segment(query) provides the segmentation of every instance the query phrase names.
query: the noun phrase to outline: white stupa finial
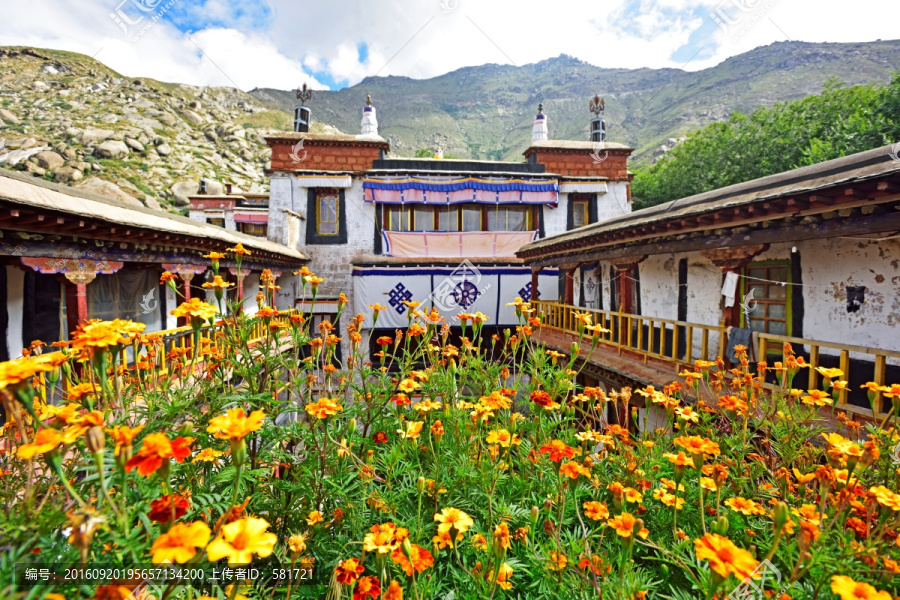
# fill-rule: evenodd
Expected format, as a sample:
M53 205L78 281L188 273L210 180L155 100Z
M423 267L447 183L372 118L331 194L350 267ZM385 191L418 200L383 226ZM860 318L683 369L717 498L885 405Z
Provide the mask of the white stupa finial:
M543 104L539 103L538 113L535 118L532 135L532 143L540 141L544 141L548 140L548 128L547 117L543 112Z
M363 110L363 114L361 124L361 132L363 136L378 136L378 125L375 107L371 104L371 96L367 94L367 103Z
M443 159L443 156L444 157L442 148L439 146L435 149L434 158L437 159Z

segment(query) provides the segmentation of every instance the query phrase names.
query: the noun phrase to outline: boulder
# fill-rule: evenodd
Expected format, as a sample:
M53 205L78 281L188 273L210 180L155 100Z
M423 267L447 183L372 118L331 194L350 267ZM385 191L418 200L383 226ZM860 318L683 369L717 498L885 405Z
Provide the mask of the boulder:
M113 131L109 130L87 127L81 134L81 141L84 146L92 145L109 139L114 133Z
M199 190L199 182L189 180L187 181L181 181L172 185L169 191L172 193L176 205L181 206L189 206L189 196L196 195Z
M115 159L121 159L127 157L129 153L129 147L124 142L111 140L107 140L98 145L93 154L102 158Z
M215 143L218 139L218 137L215 131L211 130L208 130L204 132L204 134L205 138L209 141Z
M201 125L204 121L202 117L194 111L185 109L183 112L183 117L195 127Z
M29 137L22 141L20 148L24 150L38 146L38 142L34 137Z
M25 163L25 171L34 175L42 177L46 174L46 170L35 163L30 161Z
M155 198L149 197L145 197L144 200L145 205L149 208L157 210L162 210L162 206L160 204Z
M158 155L163 156L167 156L171 154L173 150L168 144L163 143L156 147L156 151Z
M75 185L79 189L107 197L121 202L127 205L141 207L144 206L139 200L125 192L115 184L101 179L97 177L90 177Z
M8 123L13 124L18 124L20 121L13 113L6 109L0 109L0 119Z
M66 182L77 181L83 178L83 174L81 170L71 166L66 166L56 170L54 174L55 181Z
M170 113L165 112L158 116L158 120L165 124L167 126L171 127L175 125L176 121L176 117Z
M33 157L35 162L42 168L50 170L55 170L64 165L65 161L62 156L53 151L42 151Z
M124 142L127 146L136 151L140 152L144 152L144 146L137 139L131 138L126 138Z

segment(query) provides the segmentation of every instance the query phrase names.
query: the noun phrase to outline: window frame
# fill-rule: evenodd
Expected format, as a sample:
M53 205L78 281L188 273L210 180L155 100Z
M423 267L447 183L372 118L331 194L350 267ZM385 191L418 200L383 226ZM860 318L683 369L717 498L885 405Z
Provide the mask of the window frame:
M381 225L383 230L401 232L421 231L458 233L467 231L476 232L534 231L538 229L539 223L539 214L535 211L540 210L541 206L516 204L494 204L466 203L431 205L424 205L418 203L401 205L391 204L382 204ZM509 210L523 210L525 218L525 230L510 230L506 228L497 230L488 229L489 214L492 210L496 211L505 210L506 215L504 227L508 227L509 221ZM427 229L419 228L417 214L423 206L431 208L433 216L431 227ZM473 211L477 209L479 216L479 229L463 229L466 211ZM455 229L441 229L441 221L444 211L451 211L450 216L455 215L456 221ZM399 220L406 220L407 229L399 229L394 217L399 212Z
M340 193L332 190L327 191L323 190L318 190L315 197L316 209L316 235L326 237L336 237L340 235L340 227L341 223L340 214ZM323 221L322 201L330 198L334 198L334 221ZM334 224L334 232L322 232L322 224L331 224Z
M590 200L586 199L574 199L572 202L572 225L573 229L583 227L590 224L590 216L589 212L590 204ZM583 207L583 216L584 222L580 225L576 223L577 207Z
M346 204L345 189L341 188L309 187L307 191L306 234L305 244L310 245L344 245L348 243L348 235L346 219ZM320 196L333 195L337 197L336 211L335 216L337 220L336 233L321 233L319 216L320 210Z
M786 290L784 299L777 301L767 298L753 298L758 307L765 307L764 317L754 317L751 321L763 321L765 325L765 330L759 333L792 337L792 326L793 282L792 265L790 259L783 260L767 260L751 262L743 267L740 272L741 278L741 301L746 296L749 285L766 286L767 297L769 287L780 285L776 283L771 283L754 279L748 279L750 269L759 268L764 268L766 271L764 279L772 280L768 270L775 268L783 268L786 274L785 286ZM783 305L785 308L784 319L769 317L769 305ZM769 325L772 321L785 323L784 333L777 333L769 331ZM740 327L751 329L743 310L740 310Z

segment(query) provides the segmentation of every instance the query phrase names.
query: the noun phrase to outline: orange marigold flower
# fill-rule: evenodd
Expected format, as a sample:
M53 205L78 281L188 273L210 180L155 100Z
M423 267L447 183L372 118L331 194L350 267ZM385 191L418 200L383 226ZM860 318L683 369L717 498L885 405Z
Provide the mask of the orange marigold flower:
M186 524L180 523L175 524L165 533L159 536L154 542L151 549L153 563L158 564L169 561L180 564L186 563L195 557L198 549L206 546L211 536L211 530L205 523L200 521Z
M277 538L274 533L265 531L270 526L266 520L254 517L246 517L222 526L217 538L212 541L206 549L208 559L213 562L227 556L229 566L246 565L250 563L254 553L263 559L272 554Z
M841 600L892 600L891 594L886 591L880 591L868 584L863 582L858 582L847 576L840 575L836 575L832 577L830 585L832 592L841 598Z
M247 250L243 247L242 243L238 243L233 247L225 249L228 252L234 253L234 254L243 256L244 255L251 255L251 251Z
M708 560L712 569L723 578L727 578L730 574L734 574L738 580L744 580L757 568L758 562L749 552L736 546L727 538L714 533L709 533L694 541L697 560Z
M343 408L339 402L333 399L327 398L322 398L318 401L307 405L305 409L308 414L322 420L334 415L343 410Z
M624 538L629 538L633 535L635 526L637 520L635 516L627 512L624 512L619 515L607 521L607 525L615 530L616 534Z
M361 578L357 583L353 593L353 600L364 600L368 595L375 599L379 598L381 594L380 581L376 576L367 576Z
M421 573L428 568L434 566L434 559L432 554L427 550L415 544L411 544L411 550L409 559L405 554L402 548L399 547L392 552L391 557L394 563L398 565L408 576L412 576L413 572Z
M353 585L362 574L365 569L358 559L354 558L348 558L339 563L335 570L337 581L345 585Z
M234 285L233 283L228 282L224 281L222 277L218 275L214 275L213 281L203 283L202 287L206 289L224 290Z
M26 459L30 459L36 454L44 454L55 450L61 443L72 443L70 442L65 442L65 438L62 433L53 428L43 428L37 432L32 442L19 447L17 453L20 458Z
M567 555L554 551L550 551L548 554L548 560L547 569L553 571L560 571L566 568L568 561Z
M396 580L392 580L390 584L382 596L382 600L403 600L403 591L400 585Z
M725 504L732 509L747 516L765 514L765 509L760 505L754 501L740 497L725 499Z
M540 452L543 454L548 454L549 459L553 462L559 462L564 458L570 458L574 457L575 449L565 444L563 441L556 439L545 445L540 448Z
M140 451L125 463L127 473L136 468L139 474L146 476L152 474L162 466L163 462L173 458L180 463L191 454L190 448L193 438L179 437L171 441L164 433L150 433L144 439Z
M452 529L464 534L468 529L474 525L474 522L470 516L461 510L450 507L442 509L440 513L434 515L434 520L439 523L438 528L439 533L444 533L448 532Z
M587 501L583 505L585 516L596 521L601 521L606 519L609 517L609 513L606 503L595 501Z

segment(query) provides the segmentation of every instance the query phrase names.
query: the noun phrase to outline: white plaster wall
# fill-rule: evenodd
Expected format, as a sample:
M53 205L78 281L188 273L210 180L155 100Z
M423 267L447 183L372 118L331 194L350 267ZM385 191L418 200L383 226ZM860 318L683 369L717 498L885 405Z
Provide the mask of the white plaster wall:
M565 232L567 224L567 215L569 194L560 194L558 204L555 208L545 205L540 206L543 211L545 236L549 236Z
M294 207L294 191L293 178L286 176L278 175L270 178L269 210L267 236L269 240L284 245L288 245L288 230L286 224L287 214L284 210L290 210L294 212L305 212L305 207L300 211ZM302 236L298 243L303 244Z
M627 184L624 182L608 182L608 190L606 194L598 194L597 199L597 209L598 221L603 221L632 212L632 205L627 196Z
M260 277L258 272L253 272L243 279L243 291L244 295L243 306L244 313L247 315L254 315L258 310L258 305L256 299L256 295L259 291Z
M678 262L674 254L649 256L638 265L640 284L640 305L642 315L675 320L677 319L678 291L677 270Z
M709 260L698 253L676 254L676 264L682 258L687 257L688 261L687 291L688 289L687 322L709 325L718 325L722 317L721 303L722 271Z
M207 221L204 210L189 210L188 215L190 219L202 222L206 222Z
M22 329L24 309L24 271L11 265L6 265L7 285L7 307L9 320L6 341L8 353L11 358L20 356L24 343L22 338L23 334Z
M900 348L896 329L900 324L900 239L871 241L842 238L821 239L794 243L799 252L802 274L802 287L793 287L793 293L803 292L804 300L803 338L820 341L894 350ZM846 286L866 286L865 302L857 312L847 312ZM779 244L772 247L755 260L790 260L792 244ZM852 358L864 358L864 356L853 353ZM821 353L832 353L823 348Z
M171 314L171 311L175 309L180 303L180 298L176 296L176 294L168 284L164 288L167 313L164 317L165 321L163 325L163 329L172 329L177 327L177 317ZM195 275L196 278L201 276Z

